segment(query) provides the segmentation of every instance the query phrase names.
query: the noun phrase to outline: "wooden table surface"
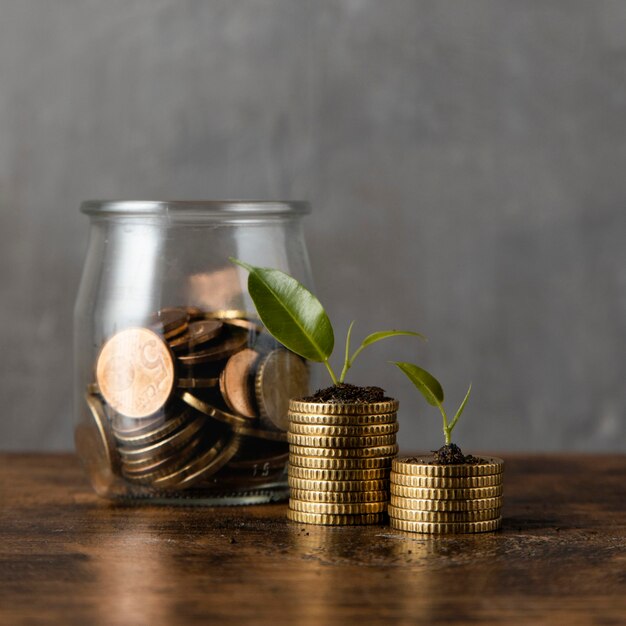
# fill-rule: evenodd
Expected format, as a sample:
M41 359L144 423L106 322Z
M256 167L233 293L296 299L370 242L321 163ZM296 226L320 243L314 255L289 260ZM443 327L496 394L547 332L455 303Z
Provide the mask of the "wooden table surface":
M489 624L626 624L626 456L584 456L578 455L506 456L503 531L489 534L436 537L403 533L384 526L328 528L287 522L284 504L233 509L113 505L94 496L73 455L6 454L0 456L0 624L147 624L151 626L187 624L418 624L454 623Z

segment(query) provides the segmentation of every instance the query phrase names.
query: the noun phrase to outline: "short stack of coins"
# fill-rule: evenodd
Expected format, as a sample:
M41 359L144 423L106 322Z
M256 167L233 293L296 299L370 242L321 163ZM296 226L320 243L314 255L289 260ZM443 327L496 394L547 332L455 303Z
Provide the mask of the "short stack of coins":
M388 511L391 528L403 531L436 534L452 534L485 532L497 530L501 525L503 460L495 457L481 457L479 463L457 464L435 464L432 453L414 457L394 459L390 479L390 502Z
M120 479L131 488L129 493L149 495L151 491L207 490L235 492L265 486L284 485L283 492L287 494L285 470L288 458L287 433L287 410L289 397L308 393L308 367L303 359L281 347L256 320L240 311L209 311L188 307L177 307L157 311L141 326L132 326L115 333L103 343L94 366L96 378L85 391L89 419L76 426L75 437L78 451L98 491L106 495L107 485L97 488L98 483Z
M289 478L290 494L288 518L294 522L327 525L351 525L378 524L385 521L389 495L389 478L392 460L397 454L396 434L398 429L397 416L398 403L394 400L370 403L335 404L291 400L289 404Z

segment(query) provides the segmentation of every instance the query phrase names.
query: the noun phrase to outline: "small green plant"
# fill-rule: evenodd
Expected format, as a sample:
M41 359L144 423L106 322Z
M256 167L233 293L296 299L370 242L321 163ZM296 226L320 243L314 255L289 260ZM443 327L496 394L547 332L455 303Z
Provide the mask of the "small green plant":
M472 386L470 385L464 399L458 409L452 420L450 422L443 406L444 396L443 388L437 379L424 369L416 365L403 362L393 362L409 379L422 394L428 403L434 406L438 407L443 419L443 429L446 445L450 446L452 432L465 408L470 395Z
M297 280L280 270L256 267L237 259L231 257L230 260L248 271L248 290L261 320L270 334L291 351L311 361L324 363L334 385L344 383L346 375L356 359L365 348L381 340L400 335L407 335L425 339L420 333L409 331L393 330L376 332L367 336L356 350L350 355L350 344L354 321L348 328L345 345L345 355L341 372L338 377L329 362L334 348L334 333L330 320L319 300Z

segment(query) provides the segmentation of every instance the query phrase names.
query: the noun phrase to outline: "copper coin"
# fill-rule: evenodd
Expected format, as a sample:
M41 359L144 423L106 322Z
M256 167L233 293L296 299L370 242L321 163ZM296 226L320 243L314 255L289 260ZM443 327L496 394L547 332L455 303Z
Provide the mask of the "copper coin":
M234 426L247 426L249 423L249 419L244 417L226 412L210 404L196 395L186 391L182 393L181 398L184 402L198 411L221 422Z
M169 342L170 348L176 351L186 349L191 350L209 342L219 336L223 328L223 323L218 320L202 320L190 323L185 333L177 337Z
M96 377L102 395L108 404L119 413L129 418L143 418L151 415L163 407L171 395L175 382L173 358L165 342L154 332L145 328L130 328L117 333L104 344L96 363Z
M150 320L150 326L156 331L161 334L166 338L174 337L184 332L188 327L189 316L185 309L175 307L161 309L153 315Z
M220 376L219 381L220 388L223 398L230 409L246 417L256 418L256 409L254 400L253 389L251 382L253 373L259 360L259 354L254 350L247 348L231 356Z
M178 359L185 365L193 365L215 361L226 358L230 356L245 346L247 342L247 337L243 332L228 338L218 344L207 349L179 356Z
M308 369L304 361L293 353L283 349L277 349L269 353L262 361L257 371L255 388L257 402L262 420L271 426L286 431L289 424L288 414L289 398L300 397L308 394L309 378Z

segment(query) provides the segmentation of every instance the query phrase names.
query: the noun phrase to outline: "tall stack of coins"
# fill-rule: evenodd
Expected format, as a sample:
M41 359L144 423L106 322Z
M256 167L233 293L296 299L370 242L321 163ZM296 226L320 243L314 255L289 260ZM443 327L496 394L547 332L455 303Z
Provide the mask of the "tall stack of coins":
M75 438L78 451L98 491L106 495L110 485L127 485L127 495L149 495L155 491L201 490L231 492L283 485L283 498L286 494L288 399L308 392L308 367L301 358L281 347L258 322L239 311L205 311L194 308L177 307L159 310L142 325L121 330L105 341L100 350L95 364L95 379L85 391L89 417L76 427Z
M433 464L433 455L422 455L418 457L394 459L390 479L391 500L388 510L391 528L405 531L436 534L453 533L475 533L497 530L501 525L503 460L495 457L484 457L481 463L446 465Z
M290 494L288 518L293 521L313 524L344 525L376 524L384 521L389 497L389 476L392 460L399 450L396 442L398 402L393 400L375 403L345 404L305 402L292 400L289 404L289 478Z

